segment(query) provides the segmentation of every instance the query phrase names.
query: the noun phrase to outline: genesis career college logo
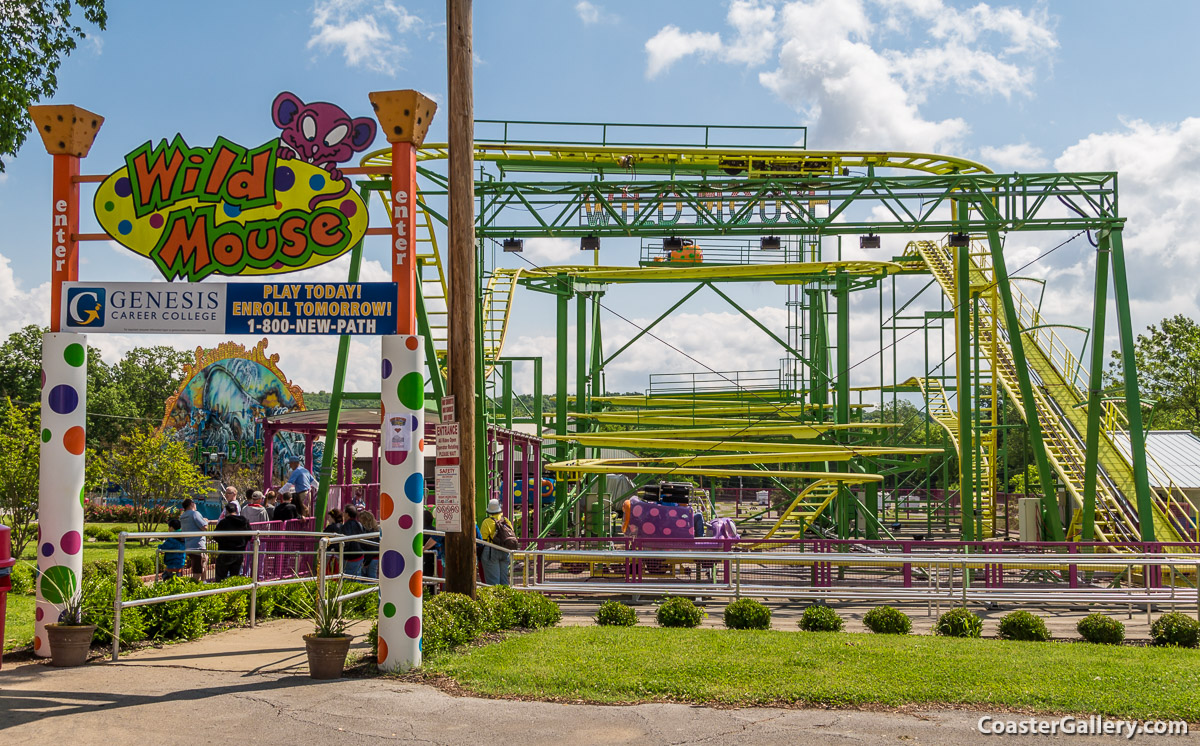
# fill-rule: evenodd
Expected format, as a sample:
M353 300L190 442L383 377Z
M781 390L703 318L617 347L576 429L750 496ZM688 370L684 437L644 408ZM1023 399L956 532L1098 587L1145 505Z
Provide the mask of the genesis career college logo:
M70 327L99 328L104 326L106 292L104 288L69 288L67 298L67 322Z

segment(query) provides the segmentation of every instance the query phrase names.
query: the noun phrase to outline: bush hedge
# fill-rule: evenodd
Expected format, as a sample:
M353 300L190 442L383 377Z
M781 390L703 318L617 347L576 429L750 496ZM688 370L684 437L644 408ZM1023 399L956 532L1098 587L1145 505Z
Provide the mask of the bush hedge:
M906 614L892 607L886 605L873 608L866 613L863 618L864 625L874 633L881 634L890 634L907 635L911 630L911 620Z
M1196 648L1200 638L1200 622L1191 616L1180 612L1170 612L1162 615L1152 623L1150 631L1153 644L1159 646L1173 646L1189 648Z
M556 603L537 593L515 590L507 587L495 586L479 589L477 601L463 594L440 593L426 601L423 606L422 633L422 653L427 656L443 652L473 641L488 633L517 628L531 629L552 626L561 621L561 611Z
M842 630L844 626L844 622L834 609L828 606L818 604L807 607L798 623L801 630L813 632L836 632Z
M1086 616L1077 623L1077 630L1086 642L1101 644L1119 644L1124 640L1125 632L1124 625L1116 619L1098 612Z
M660 626L668 628L693 628L698 626L705 614L690 598L682 597L668 597L659 606L656 613L656 620Z
M1005 615L999 622L999 635L1001 639L1020 641L1036 641L1043 642L1051 639L1051 634L1042 618L1024 610L1017 610Z
M618 601L612 600L602 603L598 609L595 620L598 625L605 626L620 626L627 627L636 625L638 621L636 611L631 607Z
M982 633L983 622L978 616L964 607L959 607L950 610L940 616L934 628L936 634L949 637L980 638Z
M163 506L139 509L131 505L124 505L104 506L91 503L84 503L84 518L85 522L104 523L137 523L141 517L144 523L151 519L156 523L165 523L169 515L175 510L174 505L170 508Z
M752 599L742 598L734 601L727 605L724 611L724 625L730 629L749 629L766 630L771 628L771 610L763 604Z

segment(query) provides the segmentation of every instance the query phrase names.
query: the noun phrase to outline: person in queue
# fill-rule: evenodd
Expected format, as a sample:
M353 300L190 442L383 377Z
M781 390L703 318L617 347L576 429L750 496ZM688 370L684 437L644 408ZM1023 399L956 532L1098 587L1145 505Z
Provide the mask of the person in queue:
M512 524L503 514L499 500L493 498L488 503L487 508L488 516L480 526L480 536L486 544L483 548L481 557L485 582L489 585L509 585L510 554L503 549L512 550L518 548L518 544Z
M301 517L295 503L290 498L292 494L282 494L279 503L275 508L272 520L277 521L287 521Z
M310 492L316 481L311 472L304 467L302 459L298 456L292 456L289 463L292 470L287 479L287 483L293 486L296 495L306 506L309 502Z
M278 499L277 493L274 489L270 489L265 493L263 506L267 512L268 520L274 520L274 514Z
M364 555L361 543L354 541L346 541L343 551L343 555L345 563L344 574L352 576L362 576ZM365 532L362 525L358 519L358 509L353 505L347 505L344 510L345 519L341 526L341 533L346 536L354 536Z
M184 539L185 544L188 554L188 562L193 580L200 582L204 580L204 573L206 541L205 537L188 537ZM199 532L207 530L209 522L195 507L194 501L190 498L185 498L181 504L181 513L179 517L182 532Z
M160 544L158 548L162 553L164 568L160 578L165 581L173 578L182 577L186 563L186 545L184 539L179 537L169 537ZM170 532L181 532L181 521L177 518L171 518L166 522Z
M361 542L364 553L363 575L368 578L378 579L379 554L378 545L374 546ZM365 533L370 534L380 531L380 527L374 515L368 510L360 509L358 513L358 519Z
M249 539L246 535L224 536L219 534L226 532L244 532L250 530L249 521L238 513L235 500L225 504L225 515L216 525L214 539L220 552L215 561L215 580L219 582L225 578L241 574L242 568L245 563L245 550Z
M264 496L262 492L257 490L250 490L250 494L247 497L247 504L241 509L241 515L247 519L248 523L252 525L270 521L270 513L264 505Z

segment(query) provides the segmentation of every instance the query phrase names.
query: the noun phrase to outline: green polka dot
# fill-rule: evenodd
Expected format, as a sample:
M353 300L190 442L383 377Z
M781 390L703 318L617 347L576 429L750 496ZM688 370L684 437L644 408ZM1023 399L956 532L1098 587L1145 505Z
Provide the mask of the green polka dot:
M383 612L385 617L392 618L396 612L396 608L394 604L390 602L384 604L383 608Z
M424 409L424 381L421 373L413 372L402 376L397 388L397 394L402 405L408 409L417 410Z
M423 553L423 548L424 542L422 533L418 532L414 537L413 544L413 552L417 557L421 557Z
M81 507L84 507L86 500L85 492L87 487L81 487L79 495L79 500Z
M49 442L52 437L51 430L44 428L41 434L41 438L42 442Z
M75 573L67 567L59 565L47 569L40 578L40 588L42 597L50 603L61 604L75 595L78 584Z
M110 212L114 210L115 204L111 201L106 201L104 204L104 210Z
M66 347L64 354L64 358L68 365L75 367L81 367L85 361L85 350L83 346L77 343L73 343Z

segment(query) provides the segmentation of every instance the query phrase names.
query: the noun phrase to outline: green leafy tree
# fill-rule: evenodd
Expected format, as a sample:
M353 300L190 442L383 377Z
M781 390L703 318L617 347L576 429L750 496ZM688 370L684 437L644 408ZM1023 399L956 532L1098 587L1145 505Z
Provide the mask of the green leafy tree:
M185 365L193 359L189 353L164 345L133 348L120 360L112 366L113 380L124 389L126 398L136 416L149 421L161 421L165 412L165 403L177 390L182 381Z
M1143 397L1157 401L1151 425L1160 429L1185 429L1200 433L1200 324L1184 315L1176 315L1148 328L1147 334L1139 335L1135 343L1134 355L1138 373L1139 392ZM1118 350L1112 352L1112 359L1105 382L1117 388L1124 385L1124 368L1122 354Z
M0 174L4 171L4 156L15 156L26 139L31 127L28 107L54 95L58 87L57 72L63 59L76 48L79 39L86 38L83 29L74 23L80 18L72 12L81 9L84 20L104 31L108 20L104 0L18 0L0 0L0 80L5 81L0 87Z
M37 528L34 524L38 509L40 426L40 419L37 406L22 407L7 400L6 405L0 409L0 517L11 529L12 549L15 557L20 557L25 548L36 536Z
M125 495L137 510L137 531L151 531L165 520L169 507L188 497L197 498L207 486L207 480L191 459L189 451L185 444L165 434L147 429L139 429L121 437L106 459L109 479L121 486Z

